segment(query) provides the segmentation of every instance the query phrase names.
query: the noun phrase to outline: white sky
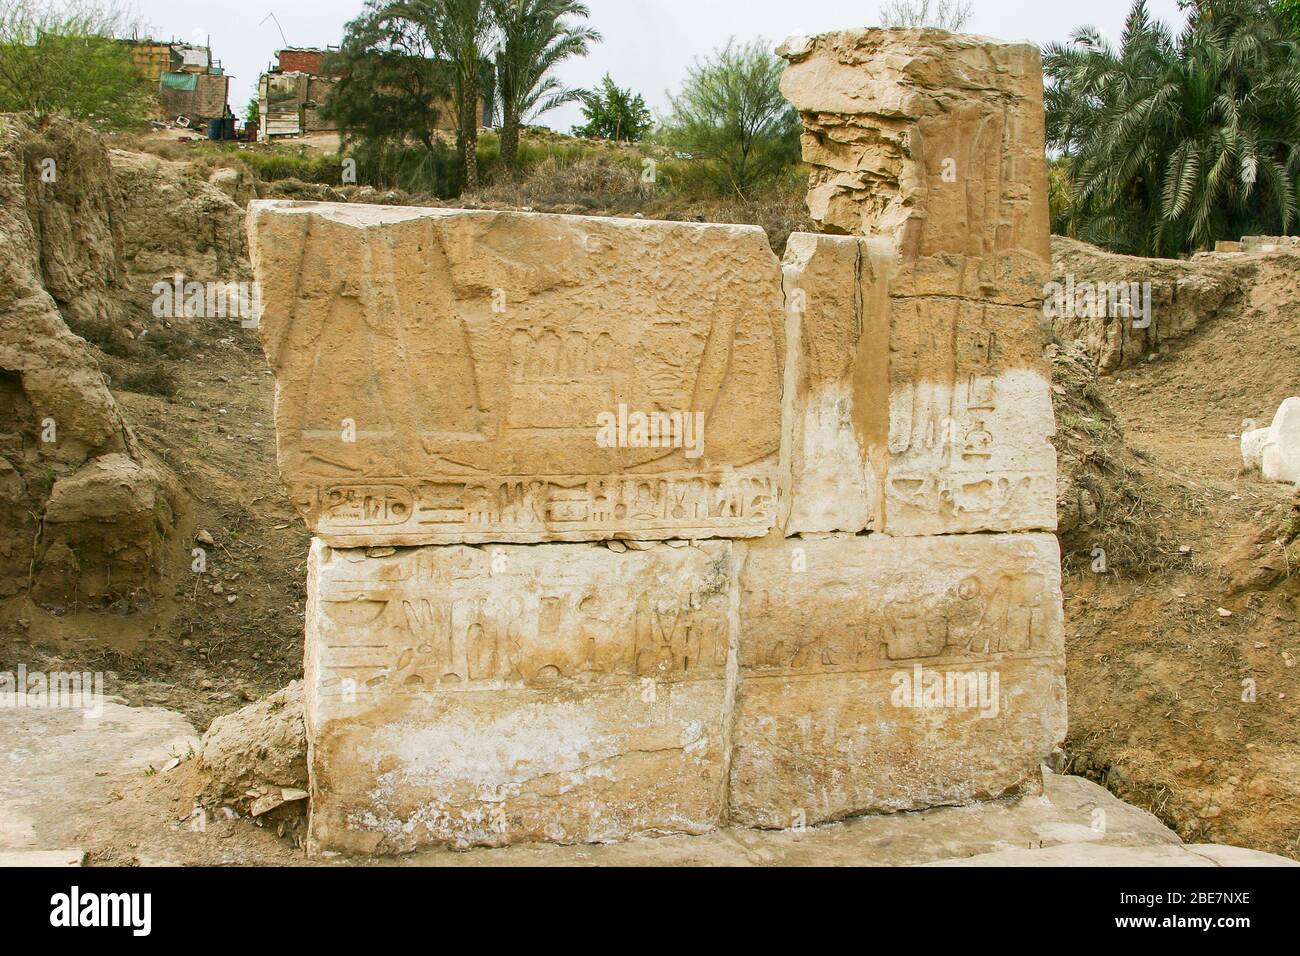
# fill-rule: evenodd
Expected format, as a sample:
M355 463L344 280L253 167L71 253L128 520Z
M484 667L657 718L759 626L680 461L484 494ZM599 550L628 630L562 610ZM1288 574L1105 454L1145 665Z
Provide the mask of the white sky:
M690 64L734 36L742 41L761 36L775 43L790 35L877 24L880 0L587 0L591 23L605 38L586 59L567 62L558 74L571 86L594 87L607 70L619 84L641 93L657 114L667 106L666 91L676 90ZM361 10L361 0L134 0L133 7L157 39L190 40L210 37L214 55L232 76L230 104L239 116L255 90L257 77L272 61L274 51L285 45L273 20L262 20L274 12L290 46L325 46L339 43L345 23ZM966 31L1002 39L1022 39L1040 43L1064 39L1077 25L1094 25L1116 40L1132 0L1092 0L1086 3L1047 0L974 0L974 14ZM574 104L544 115L539 122L565 132L582 117ZM1174 25L1182 23L1176 0L1148 0L1150 12Z

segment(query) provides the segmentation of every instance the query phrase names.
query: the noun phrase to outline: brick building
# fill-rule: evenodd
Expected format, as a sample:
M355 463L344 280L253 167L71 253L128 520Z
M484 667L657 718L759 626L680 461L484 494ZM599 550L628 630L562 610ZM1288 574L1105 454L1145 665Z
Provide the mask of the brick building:
M159 41L152 39L122 40L131 48L132 62L140 76L156 88L161 114L168 118L183 117L196 124L228 115L229 76L224 72L219 61L213 59L210 47L200 45Z

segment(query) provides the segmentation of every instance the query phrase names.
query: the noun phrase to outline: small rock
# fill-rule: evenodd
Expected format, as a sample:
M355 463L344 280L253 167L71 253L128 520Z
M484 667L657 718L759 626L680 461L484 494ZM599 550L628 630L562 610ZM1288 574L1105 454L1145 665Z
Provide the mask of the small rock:
M1221 618L1228 618L1234 616L1230 610L1220 607L1216 609L1218 614Z
M215 541L211 533L206 530L200 530L195 538L196 542L203 545L211 546L215 546Z

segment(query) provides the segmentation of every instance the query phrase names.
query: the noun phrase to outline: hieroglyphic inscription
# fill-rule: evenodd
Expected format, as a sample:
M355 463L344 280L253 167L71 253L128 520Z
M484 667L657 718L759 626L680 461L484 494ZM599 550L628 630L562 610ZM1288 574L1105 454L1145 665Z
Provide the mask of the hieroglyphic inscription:
M305 518L323 534L344 541L352 534L382 533L390 544L511 542L522 543L544 540L581 541L597 537L656 539L696 536L692 532L707 528L710 536L761 534L772 522L780 492L775 479L731 473L545 478L518 476L485 480L442 481L382 480L360 484L324 484L302 488L293 501Z
M743 575L738 684L730 797L734 818L747 825L788 826L791 804L802 808L810 823L868 811L904 810L1036 788L1039 759L1064 736L1066 723L1059 553L1054 535L1042 533L895 537L877 535L793 540L750 547ZM960 694L927 707L914 706L915 696L898 694L900 681L910 687L925 676L944 686L983 688L979 707Z
M1060 652L1059 576L1046 557L1052 541L1044 535L943 538L872 536L787 542L776 548L751 548L742 582L740 664L752 676L871 671L919 662L940 667L975 662L994 667L1005 655L1052 657Z
M363 551L333 550L322 585L317 653L320 692L333 697L348 689L384 693L504 689L512 687L605 686L648 678L663 681L721 679L730 643L729 588L730 546L722 544L616 553L597 545L418 549L383 558L368 558Z
M1039 333L1029 310L1005 306L927 299L892 298L888 460L884 475L884 531L895 535L1055 529L1055 451L1049 440L1055 429L1049 383L1041 366Z

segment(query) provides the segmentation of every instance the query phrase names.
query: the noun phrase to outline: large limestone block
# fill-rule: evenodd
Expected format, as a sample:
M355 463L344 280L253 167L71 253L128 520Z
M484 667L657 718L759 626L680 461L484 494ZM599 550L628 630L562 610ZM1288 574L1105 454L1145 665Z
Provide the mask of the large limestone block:
M873 530L899 536L984 531L1054 530L1056 523L1056 455L1051 440L1055 427L1048 374L1043 362L1041 333L1031 309L958 298L891 296L890 271L896 260L890 242L829 235L793 234L784 261L791 488L784 501L788 514L783 523L785 534Z
M1050 533L900 538L876 535L761 542L749 547L741 581L740 675L734 716L730 809L736 824L773 828L831 820L862 812L907 810L1033 791L1040 785L1039 764L1066 734L1062 611L1058 546Z
M404 549L383 557L368 557L365 550L336 550L316 540L310 557L306 673L313 844L318 850L401 852L423 844L492 845L526 841L607 842L646 832L706 832L720 823L726 782L724 733L729 659L734 662L736 570L730 541L616 552L595 544Z
M758 227L492 212L276 201L249 204L250 247L262 294L261 335L277 384L278 463L296 505L316 534L336 546L728 537L765 534L776 520L783 340L781 268Z
M960 297L1038 308L1050 261L1041 61L1036 47L932 30L847 30L788 41L778 51L789 63L781 82L782 92L803 116L803 156L812 167L808 205L821 231L891 238L900 256L893 281L893 294Z

